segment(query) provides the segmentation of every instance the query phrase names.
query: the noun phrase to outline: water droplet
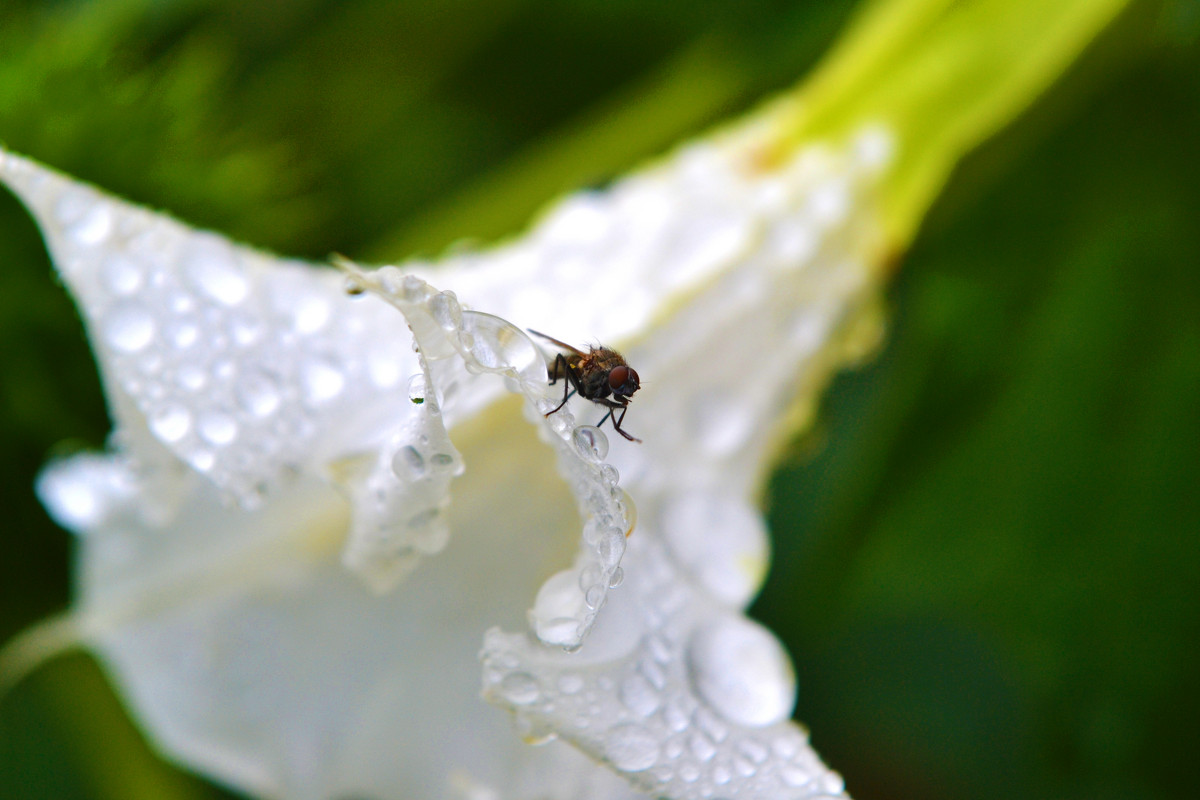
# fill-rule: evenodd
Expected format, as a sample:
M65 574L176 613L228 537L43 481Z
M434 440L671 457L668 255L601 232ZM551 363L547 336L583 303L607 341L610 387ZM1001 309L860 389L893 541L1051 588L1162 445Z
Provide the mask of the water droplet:
M790 764L785 764L780 766L779 773L784 782L790 787L797 788L804 786L810 782L812 777L808 772L800 768Z
M360 280L352 275L346 277L343 283L343 287L346 294L352 296L358 296L364 294L366 289Z
M624 553L626 546L626 538L623 532L613 527L602 532L597 547L597 552L602 564L607 568L612 568L619 562Z
M700 773L699 769L693 763L685 763L680 766L679 775L682 780L687 783L692 783L699 779Z
M411 445L407 445L396 452L392 460L392 469L394 474L403 481L412 480L422 478L426 473L426 467L425 460L419 451Z
M185 319L177 319L172 322L166 332L168 338L177 349L188 349L198 341L200 332L198 327L195 323Z
M766 747L755 739L747 738L740 741L737 746L738 752L744 757L753 763L761 765L766 761L769 755Z
M429 302L430 312L437 324L447 331L456 331L462 324L463 312L453 292L440 292L431 298Z
M717 764L712 771L712 779L715 785L724 785L729 783L732 779L732 775L729 769L722 764Z
M545 377L529 374L533 366L542 367L543 362L538 351L528 336L518 328L500 317L478 312L465 311L462 315L462 326L465 334L469 334L470 344L464 334L463 342L480 366L490 369L510 368L526 379L541 381Z
M710 760L716 755L716 748L707 738L700 734L695 733L688 739L688 747L690 752L698 759L704 763Z
M617 566L613 571L609 581L609 587L614 588L618 587L623 583L624 577L624 572L621 566Z
M695 692L715 711L734 723L747 726L765 726L789 717L795 702L795 677L788 657L775 637L761 625L741 617L728 616L710 623L693 634L687 646L688 672Z
M625 724L613 728L608 734L605 744L605 753L609 761L619 770L629 772L638 772L651 768L658 762L660 754L659 745L655 737L641 725Z
M224 305L232 306L242 302L249 293L249 282L235 252L231 246L217 236L199 236L188 245L183 264L184 273L193 287L210 298Z
M306 400L313 405L318 405L328 402L341 394L345 384L345 376L341 370L332 363L324 359L313 359L303 366L301 378Z
M105 317L104 326L106 340L114 349L129 353L140 351L150 344L155 334L155 322L149 311L139 304L131 301L126 301L111 308Z
M581 676L575 673L565 673L559 677L557 684L559 689L563 694L570 695L576 694L584 689L585 681Z
M193 365L186 365L179 368L176 377L177 383L186 390L196 392L204 388L208 382L208 378L203 369Z
M425 403L426 393L426 381L423 373L419 373L411 377L408 384L408 395L411 402L418 405Z
M216 462L215 454L211 450L203 449L198 449L189 454L188 459L195 470L202 473L206 473L213 469Z
M641 676L634 674L626 677L620 685L619 696L622 703L633 712L647 718L658 709L661 703L661 698L654 688Z
M596 585L592 585L585 590L585 602L589 608L596 609L603 600L605 593L603 587Z
M179 441L189 432L191 425L191 416L187 409L181 406L169 406L154 413L149 419L149 424L152 431L159 439L167 443L173 443Z
M253 344L260 339L266 327L260 318L246 314L237 314L230 319L229 330L233 339L239 346L246 347Z
M132 259L120 253L115 253L106 257L101 267L101 276L106 287L115 295L131 295L141 287L143 280L141 269L138 263Z
M437 453L430 457L429 461L434 470L438 472L445 472L453 470L457 462L454 456L446 453Z
M584 458L593 462L600 462L608 455L609 443L605 435L599 428L589 425L582 425L575 428L572 434L572 441L578 453Z
M112 228L112 214L106 206L97 204L92 207L82 218L69 229L68 234L80 244L86 246L95 246L107 238Z
M282 400L276 379L263 370L252 370L241 376L234 388L240 406L256 417L263 418L270 416L280 407Z
M601 466L601 478L610 486L615 486L618 484L620 476L618 470L611 464L606 463Z
M501 694L507 701L516 705L526 705L535 702L540 696L540 690L538 682L529 674L522 672L515 672L505 676L500 685Z
M327 323L330 318L332 309L324 297L314 294L306 293L295 298L290 309L293 325L296 331L301 334L310 334L321 330Z
M219 446L229 444L236 438L238 430L236 422L232 416L218 412L214 412L205 415L199 420L198 429L199 435L211 444Z

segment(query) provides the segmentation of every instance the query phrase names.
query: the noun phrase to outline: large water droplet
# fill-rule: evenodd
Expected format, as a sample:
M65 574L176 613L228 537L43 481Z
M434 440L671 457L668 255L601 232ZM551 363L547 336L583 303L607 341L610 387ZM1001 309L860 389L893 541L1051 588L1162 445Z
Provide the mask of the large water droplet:
M105 340L115 349L127 353L137 352L149 345L155 335L155 321L150 312L137 302L127 301L116 305L109 310L104 321Z
M628 772L639 772L653 767L658 761L660 756L659 743L652 733L640 725L624 724L613 728L608 734L605 744L605 753L608 759L617 769Z
M191 426L191 415L186 408L179 406L168 406L151 415L149 421L152 432L161 440L167 443L177 442L187 434Z
M578 453L584 458L593 462L600 462L608 455L609 443L604 433L597 427L589 425L580 425L575 428L572 434L572 441Z
M511 368L527 380L536 378L526 374L532 366L541 364L541 357L529 337L520 329L503 319L489 314L467 311L462 314L463 331L470 334L468 349L481 366L490 369Z
M793 709L796 692L795 677L788 657L775 637L763 627L745 618L729 616L712 622L693 633L687 648L688 673L696 694L718 713L732 722L748 726L765 726L787 718Z

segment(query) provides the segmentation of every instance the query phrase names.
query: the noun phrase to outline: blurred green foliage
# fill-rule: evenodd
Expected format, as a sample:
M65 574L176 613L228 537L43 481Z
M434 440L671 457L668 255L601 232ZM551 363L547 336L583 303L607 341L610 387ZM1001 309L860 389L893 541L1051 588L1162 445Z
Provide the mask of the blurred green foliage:
M817 431L804 436L769 488L776 560L755 612L786 640L800 672L799 716L856 797L1190 797L1200 781L1193 748L1200 705L1200 191L1200 7L1183 1L1135 5L1031 112L963 163L897 273L892 336L877 360L834 385ZM514 232L545 202L569 187L601 182L793 82L821 56L851 11L850 3L461 0L438 4L112 0L103 3L8 1L0 9L0 142L134 200L263 247L318 259L334 251L369 260L437 253L463 236L492 239ZM49 522L31 494L33 478L48 454L101 445L108 426L98 382L76 314L53 275L34 225L10 196L0 195L0 437L4 459L0 481L0 641L68 603L69 537ZM26 798L216 798L225 792L156 760L86 656L57 659L0 701L0 796Z

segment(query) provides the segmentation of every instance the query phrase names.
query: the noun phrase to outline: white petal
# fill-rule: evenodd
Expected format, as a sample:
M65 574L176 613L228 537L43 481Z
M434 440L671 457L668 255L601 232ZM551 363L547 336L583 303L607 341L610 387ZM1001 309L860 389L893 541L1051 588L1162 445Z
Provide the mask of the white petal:
M831 373L877 338L880 240L871 209L881 147L809 148L769 170L761 161L766 123L694 147L605 191L568 198L525 237L488 253L457 255L437 274L443 293L414 276L424 265L351 273L352 286L381 296L350 302L331 272L271 258L109 198L13 156L0 155L0 173L37 213L59 268L83 307L119 427L113 456L68 462L45 474L40 491L62 522L85 531L80 621L159 745L186 762L261 794L322 797L351 793L491 797L498 791L581 797L612 796L611 783L558 744L529 752L476 697L475 655L485 626L519 627L530 601L529 633L487 632L483 652L485 697L512 711L526 740L562 738L643 790L674 798L840 795L841 779L822 765L790 718L796 690L788 656L772 635L742 615L766 573L767 541L755 498L781 432L807 414ZM581 400L550 416L544 364L529 339L503 316L574 341L620 342L644 380L625 425L646 440L636 445L575 423L574 411L598 413ZM503 397L503 383L526 396L525 415L551 446L574 505ZM459 297L502 317L462 308Z

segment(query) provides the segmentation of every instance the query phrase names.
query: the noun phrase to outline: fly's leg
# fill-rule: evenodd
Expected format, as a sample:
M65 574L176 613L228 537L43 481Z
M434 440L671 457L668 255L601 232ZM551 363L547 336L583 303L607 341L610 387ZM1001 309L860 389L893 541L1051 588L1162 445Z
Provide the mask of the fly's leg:
M630 441L641 443L641 440L634 437L622 429L621 426L629 405L617 403L610 401L599 401L608 406L609 410L599 422L596 427L602 426L604 422L611 417L614 430ZM619 417L615 415L615 410L619 408L622 412Z
M553 386L561 376L567 379L564 383L564 396L561 402L551 411L544 414L545 418L561 409L569 399L579 388L578 380L569 365L564 355L560 353L555 356L553 375L549 385Z
M618 419L614 414L613 419L613 426L615 430L628 440L634 442L641 443L641 440L633 436L622 429L621 425L624 419L628 409L627 405L622 408L622 412ZM609 414L613 414L613 410L611 408Z

